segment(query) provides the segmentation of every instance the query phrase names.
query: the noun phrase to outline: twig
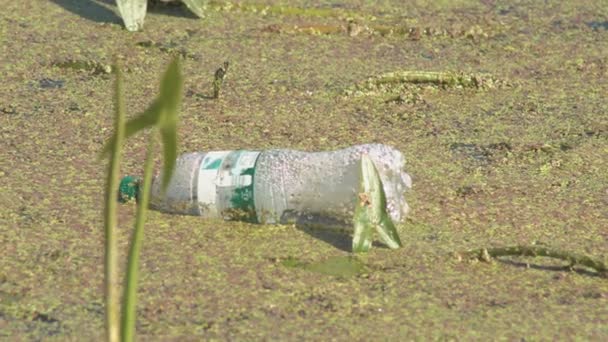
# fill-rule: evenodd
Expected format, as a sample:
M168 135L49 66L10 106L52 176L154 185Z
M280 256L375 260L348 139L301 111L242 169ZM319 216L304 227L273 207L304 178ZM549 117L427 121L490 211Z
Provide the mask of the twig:
M218 68L215 73L214 77L213 86L213 98L217 99L219 96L220 90L229 67L229 62L225 61L222 67Z
M595 270L600 276L608 278L608 267L603 262L585 255L581 255L558 250L540 246L510 246L512 247L492 248L483 248L459 253L460 257L488 262L493 258L504 256L509 256L548 257L563 260L569 262L571 267L578 265L587 267Z

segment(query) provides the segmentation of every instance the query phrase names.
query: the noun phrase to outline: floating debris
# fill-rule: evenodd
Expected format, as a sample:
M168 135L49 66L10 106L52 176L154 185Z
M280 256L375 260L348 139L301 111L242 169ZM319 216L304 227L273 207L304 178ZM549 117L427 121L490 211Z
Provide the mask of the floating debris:
M96 61L86 60L68 59L66 60L56 61L52 63L52 66L58 67L64 69L70 69L80 71L85 71L89 72L94 75L104 74L108 74L112 73L113 69L111 65L104 64Z
M491 163L495 157L503 155L513 150L513 147L508 142L500 142L486 145L481 145L470 143L454 143L450 145L450 150L456 155L472 159L481 163Z
M151 40L141 41L136 43L137 46L147 48L156 48L162 52L167 53L173 55L179 55L184 58L195 60L200 60L200 56L196 54L189 53L185 47L179 47L180 44L172 41L166 42L165 43L155 42Z
M429 84L446 87L465 88L492 88L496 85L505 83L496 79L490 75L474 74L467 75L463 73L453 72L414 71L398 71L388 73L368 79L363 85L365 87L376 87L388 84L410 83L415 84Z
M10 115L14 115L18 113L17 109L16 108L13 104L8 104L8 105L1 107L0 108L0 113Z
M409 92L411 93L404 93L390 96L385 99L384 98L384 103L389 104L389 103L404 104L409 104L411 105L420 103L424 101L419 93L413 92Z
M39 80L39 87L45 89L52 89L63 88L65 81L63 80L55 80L48 78L44 78Z
M608 32L608 20L603 20L605 21L591 21L586 23L586 25L590 28L595 31L599 31L600 29L607 30Z
M476 260L486 262L490 262L495 258L508 256L517 257L545 257L558 259L570 263L562 268L565 270L572 270L576 266L581 266L595 270L597 276L608 278L608 268L602 260L593 258L586 255L577 254L566 251L540 246L521 246L516 246L492 248L484 248L457 253L454 254L458 260Z
M502 88L511 84L487 74L467 74L460 72L409 71L398 71L387 73L377 76L371 77L366 80L359 83L345 91L346 95L351 96L356 96L375 95L384 93L395 94L403 94L411 93L413 88L428 87L437 87L442 89L451 88L463 88L486 89ZM385 102L399 102L399 98L390 98L393 100Z
M314 35L326 35L343 33L347 32L347 27L338 25L280 25L274 24L263 28L261 32L276 33L282 33L289 34L300 33Z
M437 27L433 27L405 26L401 24L379 24L373 23L367 24L363 22L356 21L351 18L347 18L344 23L332 24L281 25L279 24L273 24L262 28L262 32L292 34L329 35L346 35L353 37L363 35L370 36L393 37L404 37L407 39L417 41L426 38L468 38L476 41L495 35L487 29L484 29L478 25L474 25L467 29L461 29Z

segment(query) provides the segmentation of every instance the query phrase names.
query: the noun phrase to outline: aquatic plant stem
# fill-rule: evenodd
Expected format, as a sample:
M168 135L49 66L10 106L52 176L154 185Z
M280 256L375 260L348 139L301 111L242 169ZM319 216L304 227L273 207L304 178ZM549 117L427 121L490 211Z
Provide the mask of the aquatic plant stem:
M214 77L213 86L213 98L215 99L219 98L220 91L229 67L229 62L225 61L223 65L224 66L222 66L216 70Z
M416 71L400 71L398 72L392 72L381 75L372 81L377 85L395 83L414 83L412 84L428 83L438 85L469 87L477 87L479 82L475 76L461 74L450 72Z
M144 172L143 183L140 188L141 192L137 207L135 228L132 235L127 264L127 270L123 298L121 341L126 342L133 341L135 332L136 310L139 258L143 234L143 230L149 203L150 191L153 169L153 159L155 139L152 135L149 139L144 167Z
M125 130L125 105L123 95L123 87L122 72L117 65L116 70L115 93L114 97L115 105L115 116L114 121L115 139L111 148L111 156L108 168L108 173L105 192L104 224L105 236L105 252L104 261L105 283L105 304L106 320L105 324L106 330L106 340L110 342L118 342L120 335L120 318L119 293L120 285L118 279L118 253L116 228L117 222L116 209L117 203L115 195L115 190L118 186L119 168L121 157L121 148Z
M497 248L485 248L468 251L460 254L463 256L472 259L477 259L483 261L490 261L490 258L495 257L493 258L504 256L524 256L535 257L537 256L555 258L569 262L571 267L578 265L588 267L597 271L600 276L608 277L608 267L602 262L587 256L567 252L540 246L523 246L516 246Z

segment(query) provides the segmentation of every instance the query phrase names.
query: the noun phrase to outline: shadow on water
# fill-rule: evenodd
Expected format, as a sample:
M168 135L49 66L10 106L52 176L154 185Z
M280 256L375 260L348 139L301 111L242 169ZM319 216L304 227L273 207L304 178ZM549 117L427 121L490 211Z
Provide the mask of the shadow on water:
M293 225L298 229L315 238L323 241L345 252L351 252L351 239L347 231L349 223L342 220L333 218L330 216L313 213L301 213L290 210L286 210L282 215L280 219L281 224Z
M607 30L608 30L608 20L604 20L606 21L591 21L586 23L588 27L589 27L595 31L599 31L600 29Z
M352 235L353 225L351 221L335 218L330 215L326 215L314 213L301 213L290 210L286 210L282 215L280 219L281 224L293 225L298 229L315 238L323 241L343 251L351 253L352 249ZM372 246L382 248L390 248L381 242L374 241Z
M159 3L155 5L148 3L148 12L160 14L169 16L180 17L199 20L199 18L191 11L187 7L184 3L180 2L171 2L167 3Z
M320 228L313 228L301 225L296 225L296 228L315 238L323 241L335 247L336 248L346 252L351 252L352 247L351 238L350 236L344 233L340 232L330 231Z
M122 20L118 14L106 7L107 5L115 6L115 1L76 0L51 0L52 2L73 13L89 20L101 23L109 23L122 24ZM100 3L106 4L104 6Z
M325 228L321 228L311 227L305 224L301 225L296 224L296 228L315 238L323 241L331 245L340 250L347 252L352 252L352 235L344 231L338 231L332 230ZM390 249L387 245L381 242L377 241L373 241L372 245L374 249L377 248Z
M114 0L51 0L52 2L73 13L91 21L102 23L110 23L122 25L123 21L119 14ZM180 3L176 3L179 5L154 5L148 4L147 12L163 14L170 16L183 17L193 19L199 18Z

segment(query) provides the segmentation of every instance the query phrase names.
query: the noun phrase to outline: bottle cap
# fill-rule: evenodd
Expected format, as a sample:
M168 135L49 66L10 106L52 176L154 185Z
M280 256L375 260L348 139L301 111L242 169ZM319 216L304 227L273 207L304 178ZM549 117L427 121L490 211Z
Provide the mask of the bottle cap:
M125 203L133 199L137 200L138 195L139 191L139 185L140 181L139 178L132 176L126 176L122 178L119 187L118 201L121 203Z

